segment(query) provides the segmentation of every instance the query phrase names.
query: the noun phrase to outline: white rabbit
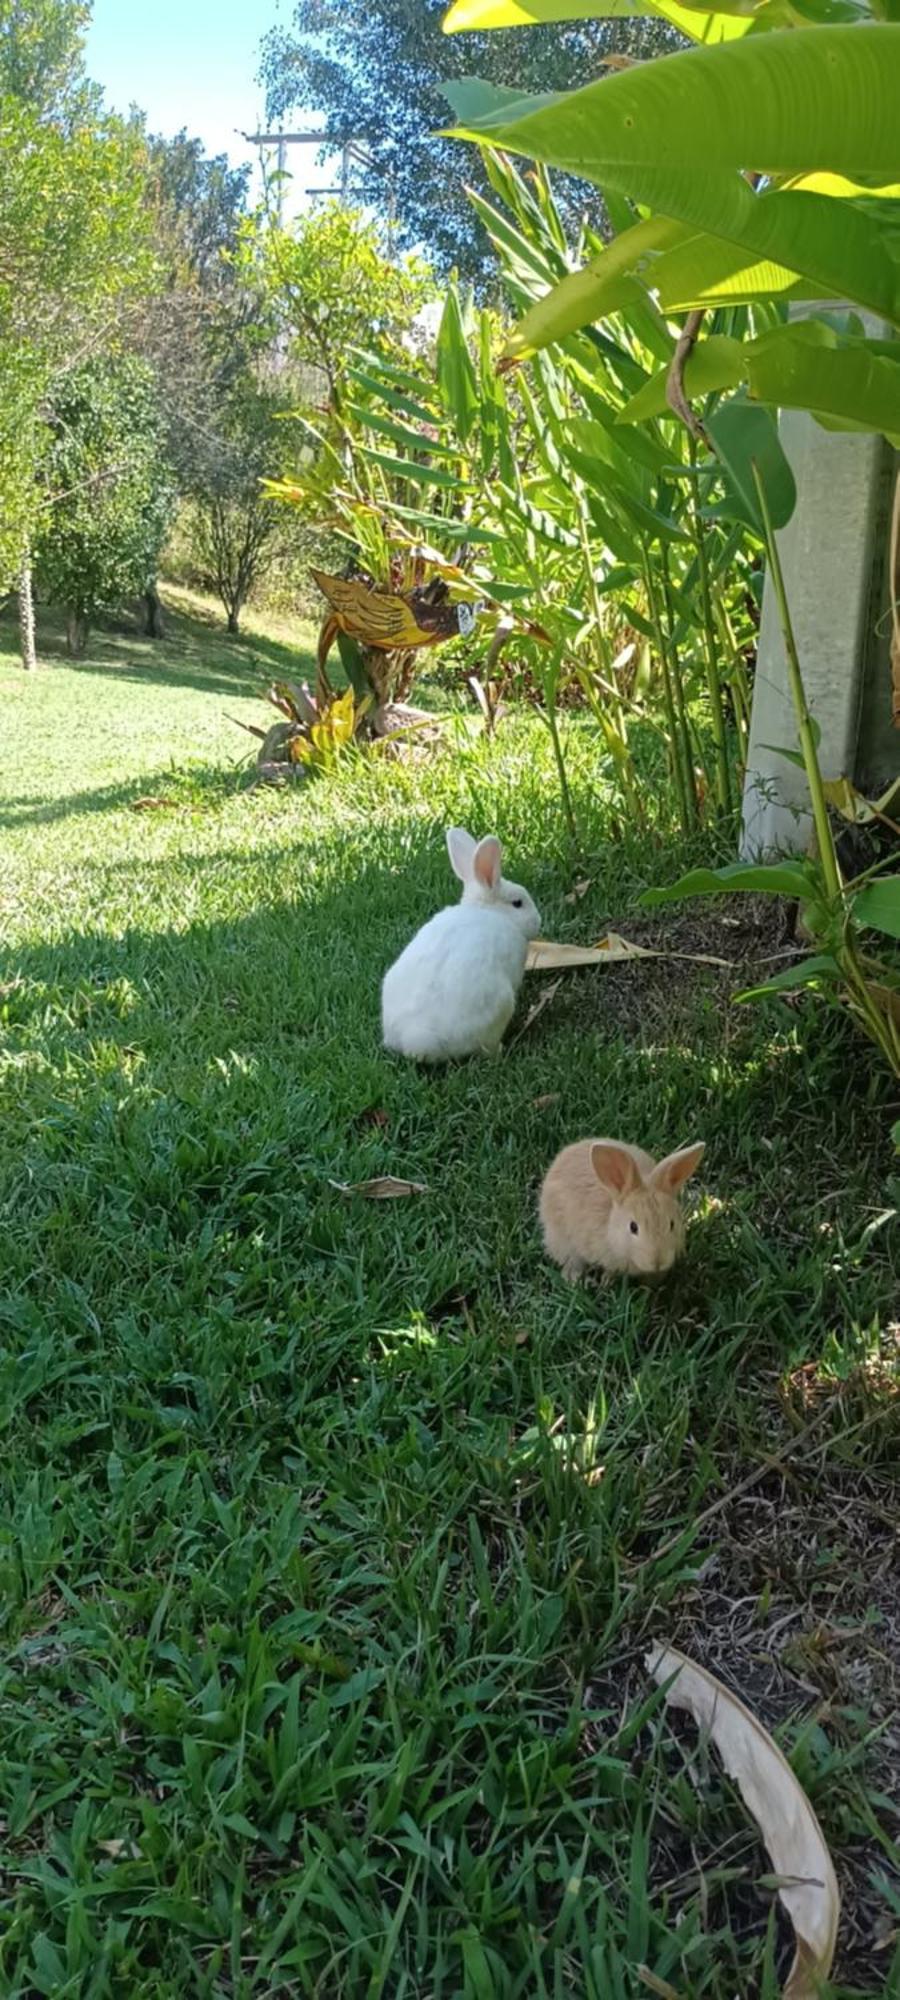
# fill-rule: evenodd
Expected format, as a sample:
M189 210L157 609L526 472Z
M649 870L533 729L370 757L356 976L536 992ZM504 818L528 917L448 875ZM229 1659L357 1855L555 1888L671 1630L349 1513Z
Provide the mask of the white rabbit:
M478 841L462 828L449 828L446 837L451 864L464 889L460 904L444 908L420 929L387 972L382 987L382 1035L387 1048L422 1062L438 1062L478 1053L496 1053L512 1015L525 968L528 941L538 935L541 917L526 890L501 878L501 842L492 834Z
M699 1165L706 1147L699 1142L670 1154L658 1163L641 1147L605 1138L572 1143L557 1155L546 1174L540 1194L540 1214L547 1254L562 1267L564 1276L575 1283L588 1267L599 1267L608 1273L648 1279L661 1277L676 1261L684 1246L684 1221L676 1196Z

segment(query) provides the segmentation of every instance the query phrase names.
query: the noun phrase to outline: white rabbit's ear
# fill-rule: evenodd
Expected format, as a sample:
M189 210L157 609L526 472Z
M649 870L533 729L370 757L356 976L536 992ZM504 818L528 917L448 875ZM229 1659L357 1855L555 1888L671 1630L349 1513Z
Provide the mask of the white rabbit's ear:
M491 891L497 890L501 877L501 863L502 859L501 844L496 836L491 835L485 837L479 842L475 851L473 867L474 876L482 888Z
M473 860L476 852L477 844L473 836L461 827L451 827L446 830L446 840L451 866L458 879L466 885L472 878Z
M657 1165L650 1176L650 1183L654 1188L670 1194L676 1194L699 1166L705 1151L705 1144L700 1142L670 1154Z
M611 1142L595 1142L591 1149L591 1162L595 1175L603 1187L617 1199L621 1199L637 1190L642 1183L639 1170L632 1156L626 1148Z

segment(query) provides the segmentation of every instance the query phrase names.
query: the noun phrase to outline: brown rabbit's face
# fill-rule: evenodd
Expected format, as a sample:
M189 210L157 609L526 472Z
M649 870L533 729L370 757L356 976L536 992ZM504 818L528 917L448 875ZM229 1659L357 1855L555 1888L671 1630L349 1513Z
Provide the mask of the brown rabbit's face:
M648 1188L640 1188L613 1201L609 1216L608 1233L611 1268L640 1279L651 1280L663 1277L672 1267L681 1253L684 1243L684 1223L678 1204L672 1197Z

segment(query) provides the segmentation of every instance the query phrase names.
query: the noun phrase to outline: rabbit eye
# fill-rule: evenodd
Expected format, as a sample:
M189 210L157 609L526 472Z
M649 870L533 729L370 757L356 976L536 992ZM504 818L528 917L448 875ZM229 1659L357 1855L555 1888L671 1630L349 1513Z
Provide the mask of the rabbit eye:
M512 907L519 909L523 907L523 899L520 897L512 899Z
M633 1220L630 1223L630 1232L635 1236L639 1234L639 1224Z
M674 1218L670 1222L670 1231L674 1231L675 1225Z

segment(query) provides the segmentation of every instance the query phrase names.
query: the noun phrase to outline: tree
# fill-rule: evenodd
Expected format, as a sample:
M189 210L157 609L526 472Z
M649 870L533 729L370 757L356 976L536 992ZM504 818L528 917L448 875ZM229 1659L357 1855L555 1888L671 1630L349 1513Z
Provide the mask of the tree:
M339 406L341 379L355 346L398 339L412 324L425 303L435 296L434 277L423 260L413 255L397 261L386 256L378 227L359 212L333 201L311 210L288 231L259 218L247 222L242 233L241 269L248 285L260 296L275 332L285 339L292 363L320 377L332 408Z
M55 373L92 350L107 322L113 301L128 289L146 285L148 272L147 231L142 206L142 149L138 134L119 120L101 115L99 94L85 77L82 64L83 33L89 10L80 0L0 0L0 588L18 579L25 587L30 575L29 549L41 503L38 469L43 440L43 409ZM31 627L30 606L22 604L22 628L27 642Z
M237 635L245 602L270 563L282 553L291 530L284 508L266 495L262 480L276 472L286 448L289 425L284 421L282 393L263 384L250 372L236 385L219 412L216 431L206 438L205 461L196 467L194 493L197 555L208 579L224 604L229 634Z
M598 76L605 53L624 50L639 57L676 46L680 38L662 20L578 21L559 26L527 28L515 35L444 36L440 30L448 0L369 0L365 7L348 6L345 0L295 0L293 29L273 29L263 44L263 70L270 120L284 119L297 107L324 112L326 139L337 148L352 139L363 142L371 161L358 183L365 201L396 222L405 244L425 244L435 263L482 281L493 261L461 187L458 151L434 135L450 121L440 85L464 75L477 75L492 83L513 85L524 94L572 87ZM474 159L469 170L480 187L480 164Z
M54 390L46 421L50 439L42 467L47 499L36 544L36 564L52 598L66 608L68 648L74 656L83 651L92 617L100 606L113 606L126 596L144 592L153 578L169 517L172 488L161 450L161 426L152 373L135 357L95 358L61 376Z

